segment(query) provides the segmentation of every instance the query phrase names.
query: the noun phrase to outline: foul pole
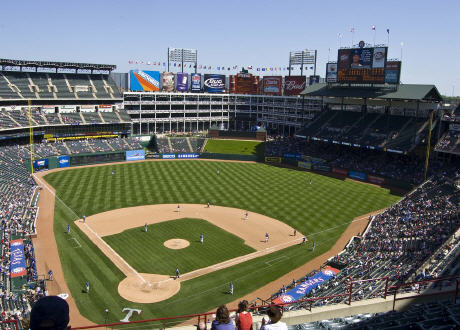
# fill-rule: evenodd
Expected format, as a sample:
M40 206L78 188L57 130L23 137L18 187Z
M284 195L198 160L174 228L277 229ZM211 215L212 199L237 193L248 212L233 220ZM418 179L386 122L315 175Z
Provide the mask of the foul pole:
M31 110L31 99L28 99L28 106L29 124L29 128L30 134L29 132L30 138L30 162L31 174L33 174L33 159L34 149L33 145L34 141L33 136L33 128Z

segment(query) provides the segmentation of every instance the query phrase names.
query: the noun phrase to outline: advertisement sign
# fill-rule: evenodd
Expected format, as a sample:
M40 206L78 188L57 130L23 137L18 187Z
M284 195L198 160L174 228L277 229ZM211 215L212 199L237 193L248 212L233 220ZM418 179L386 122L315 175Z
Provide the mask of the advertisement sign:
M163 159L174 159L176 158L176 154L162 154L161 157Z
M400 80L401 65L401 61L387 61L386 65L385 74L385 83L392 84L398 84Z
M387 48L385 47L375 47L373 51L372 68L384 68L385 66L386 54Z
M309 78L309 85L318 84L320 81L320 76L318 75L310 75Z
M291 153L285 153L284 155L283 153L283 158L292 158L301 159L302 157L302 155L301 154Z
M313 165L313 169L315 170L329 172L331 171L331 167L327 165L317 164L318 165Z
M265 157L265 163L281 163L281 157Z
M226 79L225 75L213 74L204 74L204 91L208 93L221 93L225 92L225 85Z
M268 95L276 95L280 96L282 93L282 77L280 76L264 76L262 82L262 88L263 94Z
M126 161L130 161L141 160L145 159L145 150L141 149L139 150L130 150L126 151Z
M177 73L177 83L176 90L179 92L187 92L188 90L188 73Z
M334 277L339 273L338 269L327 266L318 273L313 276L275 299L271 302L274 304L277 304L293 302L298 300L302 298L306 295L312 290L330 279Z
M157 71L130 70L130 91L160 91L160 73L161 72Z
M69 165L69 156L61 156L58 158L59 168L65 167L69 167L70 163Z
M329 83L336 83L337 81L337 63L327 63L326 66L326 82Z
M163 75L163 88L162 90L166 92L173 92L174 90L174 73L172 72L164 72Z
M33 167L35 168L48 167L48 159L42 159L40 160L34 160L33 163Z
M368 175L367 177L369 182L374 183L380 185L384 184L385 180L384 178L379 177L371 175Z
M239 74L230 77L230 93L241 94L257 94L257 82L258 76L257 78L249 73L237 73Z
M312 167L312 163L308 161L299 161L298 163L298 167L308 169L310 170Z
M306 87L306 77L304 76L286 76L285 78L284 95L288 96L295 95L299 95Z
M344 169L336 167L333 167L332 170L333 173L335 173L343 175L345 175L345 177L348 173L348 171Z
M23 239L18 239L10 241L10 277L13 278L27 275L26 274L26 266L24 248Z
M112 105L99 105L98 108L101 109L112 109Z
M179 153L177 156L177 158L182 159L186 159L199 158L200 156L200 154L194 153Z
M349 177L355 179L363 181L367 180L366 179L366 174L361 172L349 171L348 173Z
M201 74L197 73L193 74L191 74L191 88L190 88L192 92L200 92L201 90Z

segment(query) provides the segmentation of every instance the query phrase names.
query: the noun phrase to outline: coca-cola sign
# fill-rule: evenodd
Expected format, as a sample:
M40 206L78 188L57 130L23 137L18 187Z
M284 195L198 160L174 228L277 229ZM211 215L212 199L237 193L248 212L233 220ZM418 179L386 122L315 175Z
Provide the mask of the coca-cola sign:
M304 76L286 76L285 78L284 95L290 96L291 95L299 95L304 89L305 91L306 83L306 77Z
M212 93L221 93L225 91L225 75L211 74L205 74L204 77L204 86L205 92Z
M270 95L281 95L282 93L282 77L280 76L267 76L263 77L263 94Z

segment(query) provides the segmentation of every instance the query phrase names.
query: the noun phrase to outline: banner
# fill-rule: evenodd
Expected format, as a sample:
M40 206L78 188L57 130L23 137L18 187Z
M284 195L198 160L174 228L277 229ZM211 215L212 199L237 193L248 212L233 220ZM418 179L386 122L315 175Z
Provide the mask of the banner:
M281 157L265 157L265 163L281 163Z
M313 169L316 170L328 172L331 172L331 167L329 165L325 165L317 164L318 165L313 165Z
M193 73L195 74L191 74L191 86L190 90L193 92L201 92L201 74L197 73Z
M348 171L344 169L336 167L333 167L332 170L333 173L341 174L342 175L346 175L344 176L348 175Z
M143 160L145 159L145 150L141 149L139 150L130 150L126 151L126 161Z
M310 170L312 167L312 163L308 161L298 161L298 167L308 169Z
M173 92L174 90L174 73L172 72L164 72L163 75L163 86L162 90L166 92Z
M221 93L225 92L225 85L226 79L225 75L213 74L205 74L204 77L204 91L208 93Z
M36 168L44 167L48 167L48 159L43 159L39 160L34 160L33 163L33 167Z
M365 181L366 179L366 174L361 172L349 171L349 174L348 172L349 177L355 179Z
M161 157L163 159L174 159L176 158L176 154L162 154Z
M379 177L371 175L368 175L367 178L369 182L374 183L380 185L384 184L385 180L384 178Z
M187 92L188 90L188 73L177 73L177 82L176 91L181 92Z
M268 95L276 95L280 96L282 93L282 77L280 76L264 76L262 82L262 88L263 94Z
M200 156L200 154L196 153L179 153L177 156L177 158L182 159L199 158Z
M26 266L24 248L23 239L18 239L10 241L10 277L13 278L27 275L26 274Z
M312 290L318 286L322 284L338 274L340 270L328 266L321 270L321 271L292 289L273 300L272 304L279 304L293 302L298 300L302 298L306 295Z
M302 155L301 154L291 153L284 153L283 156L283 158L292 158L301 159L302 157Z
M157 71L130 70L130 91L160 91L160 73L161 72Z
M59 168L68 167L69 167L69 156L61 156L58 158Z
M293 95L299 95L306 87L306 77L304 76L286 76L285 78L284 95L288 96Z
M326 68L326 82L329 83L336 83L337 81L337 63L327 63Z
M309 78L309 85L318 84L320 81L320 76L318 75L310 75Z

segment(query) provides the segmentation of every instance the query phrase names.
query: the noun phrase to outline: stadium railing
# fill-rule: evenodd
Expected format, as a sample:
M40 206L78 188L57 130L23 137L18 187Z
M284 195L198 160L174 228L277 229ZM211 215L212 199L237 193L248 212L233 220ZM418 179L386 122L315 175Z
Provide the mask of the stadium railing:
M354 289L360 284L373 281L376 282L385 281L384 293L382 298L386 300L389 297L393 296L393 310L395 310L396 301L424 297L428 297L441 294L447 296L452 295L454 305L459 295L458 296L460 276L450 276L441 278L401 284L392 286L388 286L388 277L384 277L372 279L351 281L344 293L322 297L306 298L290 302L279 304L275 304L284 308L295 304L305 306L305 309L312 312L312 305L317 302L339 297L342 298L348 297L346 304L352 305ZM73 330L86 329L108 328L121 327L133 327L136 325L149 324L156 323L155 327L166 328L169 323L172 327L177 326L187 320L191 319L190 324L197 324L202 321L206 323L210 320L215 312L206 312L208 313L192 314L179 316L167 317L126 322L119 322L88 326L72 327ZM270 304L263 304L265 305L250 306L249 310L255 314L262 314L269 308ZM451 282L455 281L455 288L447 291L442 291L442 283L447 281ZM397 294L407 294L407 292L400 292L401 289L414 287L416 284L418 288L415 292L411 290L412 295L407 295L398 297ZM441 283L438 292L425 292L429 287L436 283ZM230 309L229 312L237 312L237 309Z

